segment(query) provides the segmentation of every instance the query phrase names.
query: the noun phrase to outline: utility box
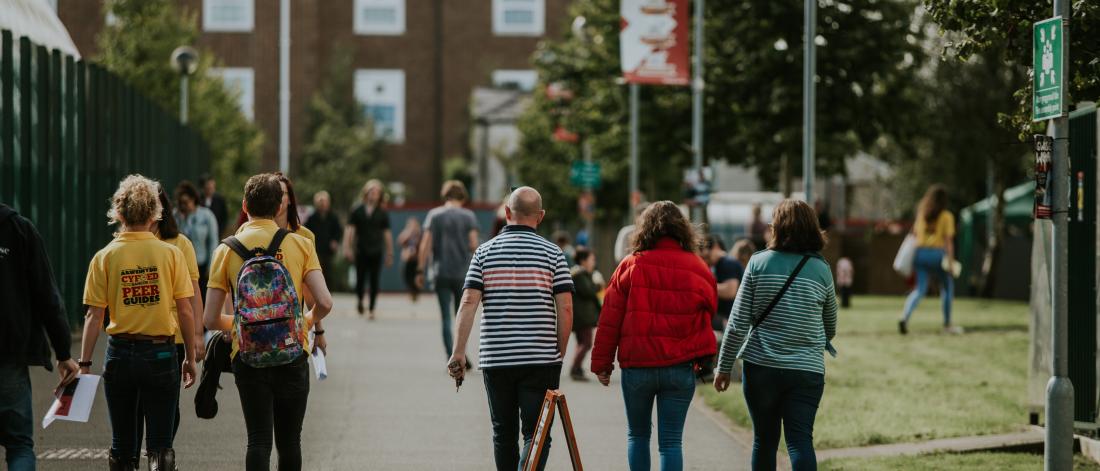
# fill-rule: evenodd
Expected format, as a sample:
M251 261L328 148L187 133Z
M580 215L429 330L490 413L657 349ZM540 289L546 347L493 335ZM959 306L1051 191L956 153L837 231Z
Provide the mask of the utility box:
M1097 251L1098 247L1097 226L1097 184L1098 122L1096 105L1081 106L1069 116L1070 201L1068 219L1068 314L1069 330L1068 347L1069 375L1074 387L1074 420L1080 430L1094 432L1100 429L1098 418L1097 349Z

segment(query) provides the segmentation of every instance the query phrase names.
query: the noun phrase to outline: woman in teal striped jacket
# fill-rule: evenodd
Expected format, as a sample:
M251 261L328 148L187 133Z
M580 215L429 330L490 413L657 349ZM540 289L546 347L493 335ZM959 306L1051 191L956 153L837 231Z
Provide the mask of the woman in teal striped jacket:
M816 470L816 458L813 446L813 425L824 387L824 352L836 332L837 308L833 279L829 266L818 253L824 246L825 240L813 208L801 201L786 200L776 208L773 218L773 237L766 250L753 255L749 262L725 332L714 383L719 392L726 390L730 383L730 373L739 350L749 337L743 352L743 390L753 423L754 439L752 461L752 470L774 470L781 430L785 431L793 471ZM801 269L772 310L748 336L750 329L780 292L790 276L801 265Z

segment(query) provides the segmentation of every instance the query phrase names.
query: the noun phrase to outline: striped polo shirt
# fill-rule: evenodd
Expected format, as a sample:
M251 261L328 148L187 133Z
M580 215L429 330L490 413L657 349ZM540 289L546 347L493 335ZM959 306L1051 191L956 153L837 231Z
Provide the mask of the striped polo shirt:
M561 364L562 360L558 351L557 322L554 295L573 291L573 283L564 254L560 248L537 234L532 227L521 225L507 225L499 235L479 246L473 255L465 281L465 288L482 291L483 312L480 329L479 367L483 369L527 365Z
M742 358L746 362L769 367L807 371L824 374L824 354L827 340L835 336L837 319L837 306L832 274L829 265L818 254L812 254L781 300L753 334ZM734 303L725 333L717 369L721 372L730 372L737 354L754 319L758 318L780 290L804 255L767 250L753 255L748 264Z

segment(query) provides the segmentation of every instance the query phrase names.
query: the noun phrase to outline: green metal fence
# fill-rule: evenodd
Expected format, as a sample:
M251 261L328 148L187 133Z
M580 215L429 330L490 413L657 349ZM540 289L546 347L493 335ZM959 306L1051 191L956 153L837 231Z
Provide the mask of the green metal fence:
M138 173L160 180L168 189L209 169L209 149L197 133L102 67L33 43L26 37L15 39L11 31L3 30L0 39L0 201L9 205L34 222L45 241L70 320L75 328L82 313L82 290L87 264L96 251L110 240L114 229L107 225L108 200L122 176Z

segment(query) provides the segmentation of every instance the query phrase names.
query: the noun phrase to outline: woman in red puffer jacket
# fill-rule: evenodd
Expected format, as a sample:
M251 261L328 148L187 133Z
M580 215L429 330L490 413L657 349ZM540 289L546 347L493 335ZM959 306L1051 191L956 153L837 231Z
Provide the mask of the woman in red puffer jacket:
M591 368L603 385L608 386L616 352L622 372L622 387L628 422L628 463L632 471L650 469L649 444L652 426L651 419L654 399L657 403L659 448L662 470L674 471L683 469L682 432L695 388L694 363L716 354L716 342L711 329L711 321L717 305L717 284L708 267L695 253L698 238L691 225L676 205L667 200L650 205L639 217L631 254L619 264L608 286L596 333Z

